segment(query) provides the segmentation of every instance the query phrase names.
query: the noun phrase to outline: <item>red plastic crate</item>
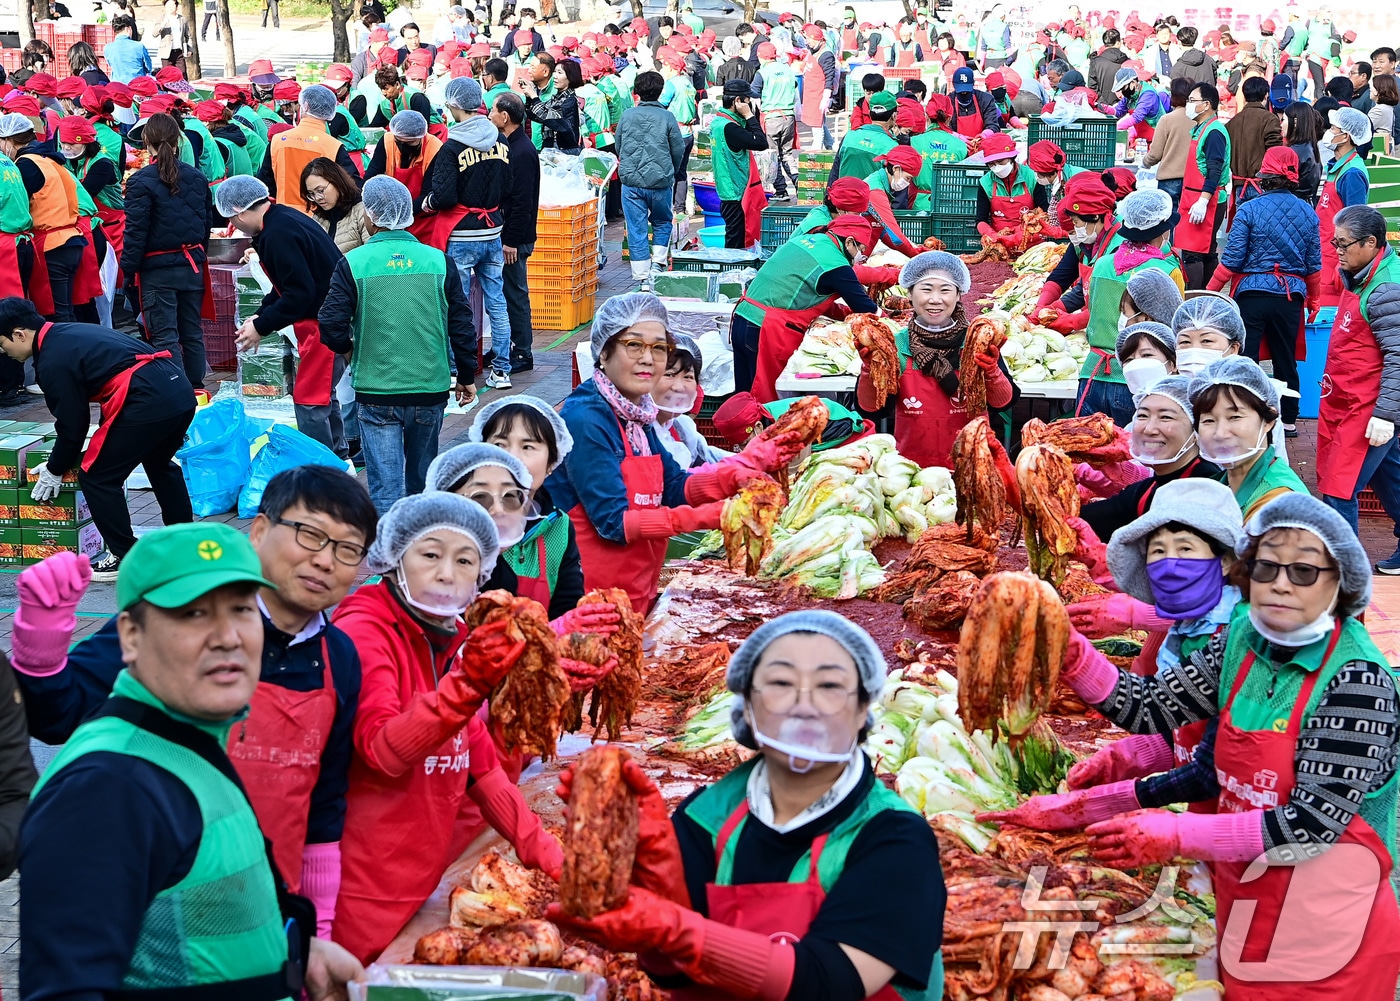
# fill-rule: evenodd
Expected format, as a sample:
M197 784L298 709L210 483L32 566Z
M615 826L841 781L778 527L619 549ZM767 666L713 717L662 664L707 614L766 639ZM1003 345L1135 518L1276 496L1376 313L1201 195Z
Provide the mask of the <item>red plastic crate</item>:
M100 53L101 47L114 39L114 33L110 25L82 25L82 39Z
M21 65L22 54L22 50L18 49L7 49L0 49L0 65L8 72L12 72L19 69Z
M84 40L81 32L57 32L52 43L57 61L61 63L66 62L66 56L69 49L74 45Z
M52 47L55 39L55 24L51 21L41 21L35 23L34 27L35 37L47 43ZM55 51L56 55L60 54Z
M236 366L236 352L235 334L238 326L233 319L202 320L206 357L209 367L216 370L233 370Z
M1358 513L1360 517L1377 518L1384 518L1388 517L1376 494L1368 487L1358 495Z

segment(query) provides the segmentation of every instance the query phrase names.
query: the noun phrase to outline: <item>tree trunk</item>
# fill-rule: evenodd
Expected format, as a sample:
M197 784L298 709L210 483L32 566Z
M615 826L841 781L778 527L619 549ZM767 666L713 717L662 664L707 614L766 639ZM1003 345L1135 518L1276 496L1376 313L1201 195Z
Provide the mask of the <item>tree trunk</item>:
M237 65L230 13L229 0L218 0L216 17L223 38L224 60L223 76L228 77L237 76Z
M329 0L334 44L333 61L339 63L349 63L351 56L347 25L352 12L353 0Z
M19 31L21 46L26 45L35 38L34 23L35 18L33 0L26 0L19 4L20 16Z
M32 0L31 6L32 8L32 21L34 22L53 19L53 15L50 5L49 0Z
M198 28L198 16L195 10L194 0L181 0L180 8L189 26L189 35L190 49L186 56L186 76L189 81L199 80L203 75L200 62Z

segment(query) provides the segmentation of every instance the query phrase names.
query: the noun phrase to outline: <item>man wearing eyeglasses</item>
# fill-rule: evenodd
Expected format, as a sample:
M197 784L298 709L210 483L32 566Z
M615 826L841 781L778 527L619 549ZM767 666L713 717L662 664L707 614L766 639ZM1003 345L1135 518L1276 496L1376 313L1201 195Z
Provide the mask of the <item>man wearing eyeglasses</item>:
M361 683L360 661L353 642L325 614L347 596L376 529L377 516L365 488L345 471L309 464L281 472L269 481L249 534L267 583L256 595L263 622L261 673L247 718L232 728L227 746L287 885L317 904L319 936L328 939L339 885L339 843L344 823L354 719ZM63 552L23 571L18 582L19 607L14 620L11 657L23 697L31 735L52 745L66 742L80 722L105 702L123 665L116 617L68 652L77 608L91 573L84 557ZM112 914L108 926L136 928L141 915Z

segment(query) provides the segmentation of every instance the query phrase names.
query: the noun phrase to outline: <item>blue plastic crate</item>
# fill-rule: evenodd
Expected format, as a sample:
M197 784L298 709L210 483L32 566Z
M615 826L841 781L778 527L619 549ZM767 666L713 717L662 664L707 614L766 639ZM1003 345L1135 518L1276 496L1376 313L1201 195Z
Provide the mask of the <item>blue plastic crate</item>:
M1305 336L1307 358L1298 362L1300 388L1299 415L1304 418L1314 418L1318 416L1320 401L1320 385L1326 361L1332 325L1335 318L1336 307L1322 307L1315 322L1306 324Z

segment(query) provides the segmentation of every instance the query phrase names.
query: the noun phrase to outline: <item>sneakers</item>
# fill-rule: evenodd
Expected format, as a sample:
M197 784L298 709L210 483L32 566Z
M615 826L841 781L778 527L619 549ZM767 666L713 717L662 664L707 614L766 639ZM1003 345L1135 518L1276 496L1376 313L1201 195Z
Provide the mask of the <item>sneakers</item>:
M27 405L32 401L26 393L16 389L0 392L0 408L4 408Z
M493 371L485 380L486 387L493 389L507 389L512 387L512 383L509 374L495 371Z
M39 396L43 396L43 391L39 384L35 383L25 387L26 392L32 395Z
M512 373L532 371L534 367L533 357L515 356L514 354L511 358L511 367Z
M780 194L775 194L770 198L770 202L775 203L787 203L791 202L791 196L785 192Z
M104 550L92 562L92 573L91 580L95 582L113 582L117 580L122 558Z

